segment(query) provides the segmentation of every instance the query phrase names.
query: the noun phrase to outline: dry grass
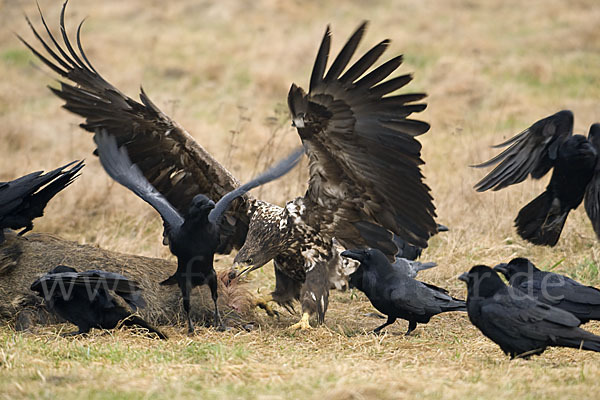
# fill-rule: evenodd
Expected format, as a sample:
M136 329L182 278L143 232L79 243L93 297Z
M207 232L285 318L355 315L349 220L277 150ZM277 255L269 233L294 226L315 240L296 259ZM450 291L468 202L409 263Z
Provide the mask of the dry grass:
M363 49L388 36L394 40L390 54L404 52L407 60L401 71L416 73L411 89L429 92L429 107L422 117L432 123L432 130L422 137L425 175L436 199L440 221L452 230L433 239L423 258L438 262L439 268L426 272L423 279L449 288L454 295L464 295L464 289L454 277L475 263L497 263L518 255L532 258L539 266L548 267L564 259L558 270L571 273L589 284L600 284L597 272L599 249L582 208L571 214L559 243L554 249L536 248L517 238L511 223L519 208L543 189L545 182L528 182L497 193L476 194L471 187L484 172L466 167L492 155L488 146L520 131L538 119L566 107L574 111L578 133L599 119L600 77L600 9L594 0L472 1L388 1L332 3L269 0L205 2L114 1L73 0L67 17L70 28L88 15L83 41L95 66L115 85L133 97L142 83L152 99L193 134L197 139L243 181L298 141L287 120L285 97L291 81L306 86L315 52L326 24L331 22L336 50L362 19L372 20ZM201 329L193 339L182 335L183 327L167 329L173 339L161 344L123 332L72 340L58 338L54 327L41 336L0 330L0 396L36 398L223 398L325 397L342 399L416 397L439 398L595 398L600 388L598 355L568 350L552 350L532 360L510 362L460 314L438 316L408 339L398 335L406 328L401 322L387 329L390 334L378 338L364 333L380 321L361 316L372 309L361 294L335 293L325 327L294 335L283 330L295 317L284 314L279 322L258 316L259 329L249 333L235 331L222 334ZM0 181L35 170L52 168L73 159L88 158L84 174L75 184L51 203L35 230L57 233L66 238L139 255L169 257L168 250L161 245L161 226L153 211L107 178L92 155L91 136L77 128L80 119L58 109L61 103L44 86L52 82L47 70L30 67L31 56L11 33L17 32L32 40L22 16L23 9L36 20L34 1L0 0ZM260 197L280 203L303 192L307 173L297 170L286 181L259 190ZM252 284L263 292L274 286L270 266L254 275ZM51 27L56 27L60 5L58 1L40 1ZM222 256L220 263L225 267L232 259ZM588 328L600 334L598 323Z

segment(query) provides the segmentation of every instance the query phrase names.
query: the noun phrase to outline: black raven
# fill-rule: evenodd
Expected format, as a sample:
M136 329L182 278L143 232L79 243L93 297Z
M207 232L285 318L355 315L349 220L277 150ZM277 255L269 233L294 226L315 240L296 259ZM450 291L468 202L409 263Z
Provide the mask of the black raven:
M494 270L503 274L511 286L516 288L544 303L569 311L584 323L590 320L600 320L600 290L590 286L583 285L564 275L540 270L526 258L516 258L507 263L496 265Z
M132 164L125 147L118 147L116 138L102 130L97 132L94 137L101 163L109 176L132 191L155 209L163 219L171 252L177 257L178 267L174 275L163 281L160 285L169 285L178 284L182 294L184 310L187 316L189 333L194 330L190 315L190 292L193 287L205 284L209 286L214 304L214 325L219 329L223 329L217 306L217 281L213 263L214 255L219 245L219 233L220 220L232 201L252 189L280 177L292 169L299 161L305 150L301 147L285 159L261 175L223 196L216 204L204 194L196 194L187 213L183 216L150 184L136 164Z
M83 166L83 161L75 161L45 174L41 171L34 172L9 182L0 182L0 244L4 242L4 228L15 229L24 228L18 235L22 235L33 228L33 219L43 216L43 211L49 200L66 187L72 183Z
M520 291L505 284L496 272L488 266L479 265L473 267L468 273L464 273L458 278L466 283L468 291L467 302L468 315L471 322L487 337L499 345L503 352L513 358L518 357L527 358L533 355L543 353L547 347L552 346L580 348L585 350L600 351L600 337L579 328L580 320L571 313L540 302Z
M385 323L374 330L375 334L385 327L395 322L398 317L409 321L409 326L406 335L410 334L416 327L418 323L428 323L431 317L440 313L450 311L466 311L466 306L464 301L451 297L446 290L413 279L401 269L393 267L384 254L379 249L367 249L363 250L349 250L342 252L342 256L348 257L359 261L360 265L354 273L350 275L350 285L365 293L375 308L389 317Z
M133 311L145 307L146 303L141 296L140 289L137 283L119 274L98 270L78 272L73 268L63 265L59 265L45 275L33 282L31 289L46 300L49 308L63 318L77 326L80 329L67 335L86 334L93 328L106 329L113 329L120 323L126 326L140 326L157 335L162 339L167 339L165 335L138 316L131 313L128 309L118 302L111 292L121 297Z
M553 246L557 243L569 212L578 207L585 197L585 208L597 234L600 238L600 174L596 174L600 148L600 124L592 124L587 138L581 135L573 135L573 115L571 111L564 110L538 121L524 131L510 139L494 147L511 146L492 159L474 167L485 167L499 163L491 172L475 185L476 191L499 190L510 185L522 182L529 175L535 179L540 179L553 167L552 177L545 191L520 210L515 222L518 234L523 238L535 244Z

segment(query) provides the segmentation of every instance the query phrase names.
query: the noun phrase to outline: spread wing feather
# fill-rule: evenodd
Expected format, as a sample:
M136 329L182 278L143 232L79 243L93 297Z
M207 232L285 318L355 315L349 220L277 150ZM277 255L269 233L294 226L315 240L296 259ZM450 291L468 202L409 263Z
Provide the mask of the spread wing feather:
M85 122L79 126L92 133L101 128L116 137L119 146L125 146L132 162L138 166L148 181L182 214L186 213L194 195L202 193L216 201L239 185L238 181L180 126L159 110L141 89L140 103L123 94L103 78L91 64L83 49L80 38L82 22L77 29L77 51L68 38L64 22L64 16L67 2L64 2L60 19L60 28L63 45L53 36L40 10L41 20L50 41L44 39L27 19L33 33L47 54L43 54L19 36L20 40L47 66L67 81L60 81L60 88L51 88L52 92L65 101L64 108L85 118ZM249 222L249 211L254 201L248 193L234 201L223 219L222 232L227 232L228 237L222 237L222 251L227 252L242 245L245 239Z
M67 181L74 179L76 174L83 166L82 162L74 161L61 167L44 174L42 171L33 172L9 182L3 182L0 186L0 219L5 215L12 211L23 202L23 200L37 191L43 186L50 183L60 176L66 176ZM79 163L68 171L66 169L76 163Z
M557 157L558 147L573 133L573 114L569 110L564 110L538 121L524 131L502 143L494 146L496 148L510 146L493 158L483 163L473 166L479 168L498 164L495 168L475 185L475 189L480 192L491 189L495 191L523 181L530 175L535 179L539 179L551 169Z
M168 201L162 194L157 191L143 175L140 169L136 165L132 163L127 153L125 146L119 148L115 137L108 134L106 130L101 130L94 135L94 140L97 146L100 161L107 174L113 179L130 190L153 207L161 216L164 222L170 231L174 232L180 229L184 222L183 218L180 214Z
M413 244L426 247L428 238L436 231L434 206L428 188L423 182L420 166L423 162L420 157L421 144L414 137L427 132L430 126L424 122L408 118L411 114L425 109L425 103L411 103L425 98L423 93L393 95L394 91L403 87L412 80L409 74L386 80L402 63L402 56L395 57L369 72L388 46L389 40L381 41L347 69L348 65L367 27L365 22L353 34L325 74L330 45L330 30L327 28L315 61L308 94L294 84L289 91L288 101L293 121L304 144L309 160L310 176L309 187L304 200L307 205L315 207L309 218L336 237L347 248L370 246L380 248L391 260L396 248L392 241L391 231Z

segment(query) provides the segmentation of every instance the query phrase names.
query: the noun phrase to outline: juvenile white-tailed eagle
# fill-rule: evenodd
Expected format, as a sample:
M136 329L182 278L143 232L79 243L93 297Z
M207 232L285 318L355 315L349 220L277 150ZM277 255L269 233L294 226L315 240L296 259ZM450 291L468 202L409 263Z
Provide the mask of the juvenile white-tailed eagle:
M318 322L323 322L328 302L330 260L335 259L332 244L333 237L346 248L379 248L392 262L398 249L392 239L392 232L414 245L426 248L428 238L436 232L435 209L421 172L420 143L414 138L430 130L428 123L408 118L412 113L424 110L427 104L417 102L427 96L423 93L391 94L413 80L410 74L384 80L402 64L402 56L396 56L376 68L372 68L389 45L389 40L382 41L348 67L366 28L364 22L351 37L327 70L331 37L327 27L314 65L308 93L293 84L287 97L293 122L297 129L309 159L310 177L306 194L281 207L258 200L247 194L235 201L222 220L219 252L226 253L238 247L236 262L257 268L274 259L276 288L263 302L274 300L285 306L298 299L302 302L303 319L294 327L307 328L309 315L316 314ZM64 25L65 2L60 22L63 45L58 43L41 17L50 42L44 40L28 21L35 35L47 52L47 57L21 39L45 64L72 84L62 81L60 89L50 88L54 93L66 101L65 108L87 119L80 127L92 132L101 128L117 138L119 146L125 146L132 162L137 164L148 181L180 212L187 210L195 194L202 193L215 201L239 185L238 181L181 127L158 109L142 90L139 103L123 94L100 76L86 57L80 41L81 23L77 32L77 51L68 39Z

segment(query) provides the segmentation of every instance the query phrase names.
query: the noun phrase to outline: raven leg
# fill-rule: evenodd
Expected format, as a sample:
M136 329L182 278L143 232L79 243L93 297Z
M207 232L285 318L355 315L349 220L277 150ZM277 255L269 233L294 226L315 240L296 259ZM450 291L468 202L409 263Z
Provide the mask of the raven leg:
M33 228L33 224L31 223L29 223L25 228L18 233L19 236L22 236L29 231L31 231Z
M208 280L208 285L210 289L212 299L214 303L214 325L218 331L224 331L225 329L219 315L217 300L218 298L217 285L216 274L213 272Z
M405 334L406 336L410 335L410 334L417 326L417 322L413 320L409 320L409 324L407 332Z
M396 321L396 318L391 316L388 316L387 320L385 323L378 327L373 330L373 333L377 334L385 327L392 324Z
M183 305L186 314L188 325L188 333L194 333L194 326L191 319L190 312L190 297L191 285L186 281L184 282L180 282L180 289L182 293Z

